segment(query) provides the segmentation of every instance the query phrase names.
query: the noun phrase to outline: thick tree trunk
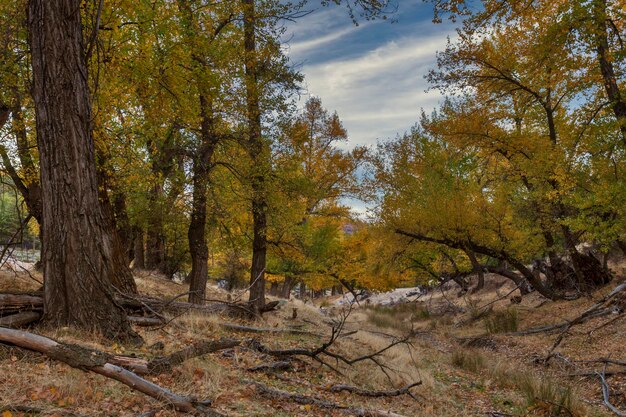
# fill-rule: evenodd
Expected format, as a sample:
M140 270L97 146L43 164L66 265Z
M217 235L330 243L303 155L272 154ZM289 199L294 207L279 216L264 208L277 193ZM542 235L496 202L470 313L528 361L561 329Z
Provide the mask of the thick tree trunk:
M124 311L115 301L111 283L114 279L115 271L110 235L99 204L94 145L91 128L91 106L85 59L79 0L30 0L29 5L30 46L32 54L33 83L32 88L36 113L37 138L40 162L43 209L43 221L44 317L47 322L56 326L71 325L100 333L110 338L125 339L138 337L131 329Z
M250 283L249 303L256 312L261 311L265 301L265 278L267 243L267 205L265 191L265 171L268 167L266 161L269 151L262 137L260 99L259 70L255 32L256 28L255 0L242 0L244 17L245 80L248 130L248 150L253 162L253 171L251 176L253 228L253 250Z

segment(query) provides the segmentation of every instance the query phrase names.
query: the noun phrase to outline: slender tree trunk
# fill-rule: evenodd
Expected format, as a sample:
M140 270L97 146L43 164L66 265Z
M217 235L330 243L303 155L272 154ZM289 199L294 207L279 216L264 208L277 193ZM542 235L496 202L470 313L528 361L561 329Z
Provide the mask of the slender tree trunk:
M200 118L200 142L195 150L193 161L193 195L191 219L188 231L188 238L190 254L192 259L192 269L187 278L190 285L189 302L203 305L206 297L206 286L208 279L208 248L206 235L207 201L211 163L218 141L215 116L210 92L201 78L196 81L199 93ZM202 63L206 61L196 47L197 43L193 38L201 29L197 23L193 11L189 2L185 0L178 0L179 9L182 13L185 41L190 49L199 73L211 74L212 68Z
M594 39L597 60L602 77L605 91L611 103L614 114L618 122L621 133L623 146L626 146L626 104L620 90L612 60L612 56L609 44L607 5L607 0L594 0L591 10L595 24Z
M146 269L155 270L165 273L166 269L165 260L165 240L162 214L160 208L163 195L163 188L161 184L155 184L150 192L151 210L148 221L146 247L145 257Z
M274 281L272 281L270 285L269 294L273 296L277 296L279 292L279 286L278 282Z
M145 235L144 230L138 227L135 227L134 232L134 263L133 265L134 269L142 270L145 269L144 244Z
M126 254L127 264L134 260L134 246L133 231L127 211L126 198L123 192L114 190L113 195L113 204L112 206L116 223L116 228L123 250Z
M478 292L484 288L485 280L483 268L478 261L474 252L469 249L464 249L465 252L470 260L473 268L473 272L477 274L478 278L477 284L472 290L472 292Z
M115 218L112 206L106 190L107 176L102 169L98 169L98 179L101 185L98 189L99 199L100 205L105 227L104 230L108 235L107 239L111 245L111 262L110 266L111 270L111 284L118 290L124 293L133 294L138 293L135 281L129 266L126 249L119 236Z
M281 298L290 299L290 296L291 292L294 282L293 278L290 276L286 276L282 286L281 289L280 294Z
M192 269L189 277L190 285L189 302L203 304L206 297L206 286L208 278L208 248L206 236L207 198L211 160L217 143L217 139L215 131L212 102L201 94L200 98L201 114L201 143L193 161L193 194L192 211L188 234L190 252L192 259Z
M99 203L94 144L92 135L90 94L88 85L79 0L30 0L29 5L29 38L32 55L33 83L32 88L35 107L43 205L43 266L45 279L44 292L44 319L52 325L61 326L73 325L88 330L100 332L107 337L118 339L139 338L131 329L124 311L115 301L111 283L114 278L112 244Z
M244 15L245 80L248 130L248 150L253 163L253 171L251 176L253 228L252 261L251 269L249 302L255 311L259 312L265 304L265 278L267 243L267 205L265 191L265 170L268 169L267 159L269 152L262 136L261 122L259 72L255 31L256 23L255 0L242 0Z

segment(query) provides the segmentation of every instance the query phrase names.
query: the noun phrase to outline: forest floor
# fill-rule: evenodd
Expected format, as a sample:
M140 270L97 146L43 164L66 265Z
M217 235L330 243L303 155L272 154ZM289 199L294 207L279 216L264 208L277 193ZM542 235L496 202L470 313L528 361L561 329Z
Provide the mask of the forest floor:
M380 358L387 368L381 368L371 361L363 361L351 366L328 362L335 370L307 358L294 361L292 370L272 373L249 371L254 366L275 361L243 346L189 360L171 372L148 379L177 393L212 400L217 411L230 416L351 416L353 412L264 396L255 383L285 392L311 397L342 407L394 412L406 416L614 416L603 404L600 380L592 373L603 369L603 363L575 362L600 358L626 359L626 320L620 315L598 318L571 329L546 365L544 360L558 335L542 334L527 336L511 335L513 331L562 322L575 317L618 284L613 283L589 297L567 302L548 302L536 294L527 295L518 305L510 302L512 286L504 280L489 276L487 288L476 294L457 297L457 290L437 291L422 297L418 302L393 306L356 305L347 318L342 334L329 350L352 358L382 349L392 341L410 334L409 344L399 344L384 352ZM105 377L75 369L37 354L0 344L0 417L32 415L10 409L16 406L34 407L42 411L37 415L133 416L150 415L162 417L180 415L162 404ZM94 335L78 333L68 328L48 329L36 326L30 330L64 342L79 344L115 354L132 354L146 358L167 354L193 342L223 337L256 338L270 348L316 347L328 340L333 322L345 317L345 309L334 304L335 298L305 303L294 299L253 323L197 312L187 312L162 329L136 328L147 343L136 349L106 342ZM185 287L154 275L142 274L136 277L141 293L161 297L170 297L186 292ZM327 389L336 384L346 384L370 390L389 390L405 386L416 381L423 383L411 389L412 396L369 398L346 392L330 393ZM35 290L39 285L27 273L1 273L0 292ZM617 375L607 378L612 390L611 403L626 410L626 378ZM310 334L236 332L221 326L225 321L267 329L296 329ZM227 293L212 287L208 298L227 300Z

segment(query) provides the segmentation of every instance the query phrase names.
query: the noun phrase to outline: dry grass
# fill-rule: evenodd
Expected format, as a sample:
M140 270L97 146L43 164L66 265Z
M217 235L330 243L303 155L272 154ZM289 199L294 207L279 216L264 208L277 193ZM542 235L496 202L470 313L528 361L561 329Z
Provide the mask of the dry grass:
M519 325L519 317L516 309L512 308L508 308L504 310L494 312L484 319L484 323L487 333L491 334L504 333L517 332Z
M373 363L365 361L352 367L338 365L342 376L318 364L296 362L296 370L283 374L290 378L309 381L318 386L346 383L369 389L392 389L422 379L423 385L414 389L419 401L406 396L389 399L365 399L346 394L331 395L309 387L247 372L248 367L272 360L243 349L236 349L229 355L216 354L188 361L170 374L155 377L153 381L175 392L214 399L216 408L230 416L327 416L330 412L314 407L308 409L296 404L271 401L260 397L242 380L251 379L289 391L318 396L338 403L427 417L484 416L496 411L518 416L568 416L609 416L600 403L597 384L563 379L563 363L551 363L551 367L538 367L532 360L547 351L554 341L554 336L546 335L518 338L502 333L571 318L589 306L590 300L548 303L536 308L544 300L532 294L512 310L507 298L495 302L493 315L463 326L454 325L471 317L472 311L506 294L510 289L506 283L461 300L449 291L446 299L438 294L422 303L385 307L357 307L349 317L345 331L359 331L339 340L333 350L350 358L381 349L393 338L412 330L416 333L409 346L400 344L382 354L389 376ZM0 404L26 404L48 410L61 408L92 416L134 416L149 410L159 410L159 417L178 415L160 404L113 381L47 360L38 355L0 346ZM259 338L262 343L275 348L316 347L326 338L304 335L228 333L219 324L228 318L188 312L175 320L179 324L159 331L138 328L146 342L145 346L137 349L115 346L94 335L63 329L36 331L67 342L81 344L113 353L133 354L147 358L172 352L196 341L222 337ZM294 328L329 335L331 322L341 314L341 308L327 303L323 311L310 303L293 300L252 325L258 327ZM560 352L571 358L587 358L603 356L626 357L626 347L623 342L626 326L626 319L607 327L599 334L586 335L600 322L589 323L564 342ZM186 291L185 286L145 273L137 278L141 293L169 298ZM458 346L457 338L485 333L490 327L495 348L467 348ZM0 290L17 286L31 291L35 285L27 276L0 276ZM450 301L466 310L464 314L442 313L450 310ZM210 287L209 298L226 299L221 290ZM148 347L157 342L164 343L165 350L155 352ZM294 307L299 312L296 319L291 318ZM596 297L609 291L603 289Z

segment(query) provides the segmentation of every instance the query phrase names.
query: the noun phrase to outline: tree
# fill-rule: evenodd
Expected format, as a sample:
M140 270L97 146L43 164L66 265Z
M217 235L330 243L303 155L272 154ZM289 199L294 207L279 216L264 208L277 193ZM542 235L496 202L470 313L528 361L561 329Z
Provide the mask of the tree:
M100 332L107 337L118 339L134 339L138 337L131 329L123 309L116 303L111 282L115 281L111 245L111 231L107 229L99 203L94 146L91 122L91 105L81 19L80 10L81 2L77 0L32 0L29 4L29 39L32 52L33 84L43 203L43 228L44 312L45 320L52 325L61 326L69 325Z

